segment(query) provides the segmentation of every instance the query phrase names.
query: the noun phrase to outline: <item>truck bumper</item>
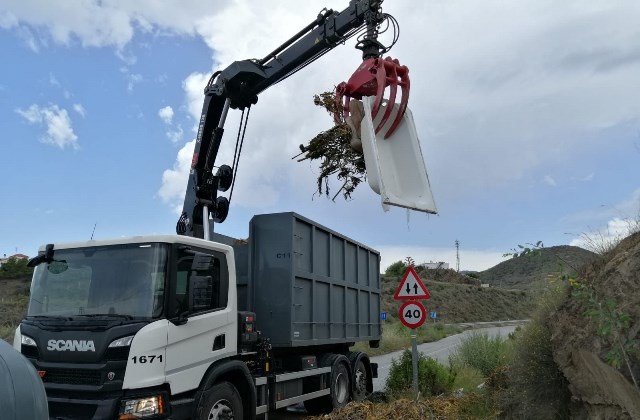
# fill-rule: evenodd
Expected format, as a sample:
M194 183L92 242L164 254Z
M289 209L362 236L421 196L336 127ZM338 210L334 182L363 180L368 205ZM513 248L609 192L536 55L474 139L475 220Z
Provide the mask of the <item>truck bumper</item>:
M49 420L72 420L85 419L98 420L107 419L112 420L118 418L121 402L124 399L134 398L146 394L158 394L158 392L144 392L144 390L136 390L135 394L128 395L128 393L104 395L99 399L55 397L48 396L49 414ZM151 417L144 417L151 419L165 419L180 420L190 418L193 410L193 399L189 398L182 398L178 400L171 400L167 393L163 393L166 402L165 409L165 414Z
M48 400L50 419L55 420L88 419L112 419L116 418L119 411L120 397L114 397L102 399L82 399L54 397L49 397Z

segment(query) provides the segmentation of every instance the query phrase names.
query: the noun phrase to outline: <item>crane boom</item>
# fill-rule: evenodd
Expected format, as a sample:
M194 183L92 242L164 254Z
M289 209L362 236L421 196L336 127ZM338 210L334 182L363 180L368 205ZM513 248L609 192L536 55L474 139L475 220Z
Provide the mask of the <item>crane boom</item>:
M228 204L223 197L217 198L217 191L227 189L232 175L229 167L212 174L214 166L224 132L224 125L229 109L244 109L256 104L260 93L304 67L352 36L366 25L366 37L355 47L362 50L363 59L379 57L386 48L377 41L375 27L384 19L380 8L383 0L351 0L349 6L341 12L323 10L318 17L295 35L262 59L236 61L223 70L214 73L204 91L205 95L183 207L183 211L175 229L178 234L208 239L209 233L209 211L214 215L213 220L220 222L227 216Z

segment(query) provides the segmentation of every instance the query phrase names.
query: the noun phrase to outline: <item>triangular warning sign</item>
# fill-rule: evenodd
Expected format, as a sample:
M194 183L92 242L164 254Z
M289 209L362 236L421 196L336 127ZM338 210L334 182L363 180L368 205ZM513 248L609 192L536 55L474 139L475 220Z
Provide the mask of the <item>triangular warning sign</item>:
M431 297L426 287L412 266L409 266L405 272L401 281L395 293L394 298L396 300L428 299Z

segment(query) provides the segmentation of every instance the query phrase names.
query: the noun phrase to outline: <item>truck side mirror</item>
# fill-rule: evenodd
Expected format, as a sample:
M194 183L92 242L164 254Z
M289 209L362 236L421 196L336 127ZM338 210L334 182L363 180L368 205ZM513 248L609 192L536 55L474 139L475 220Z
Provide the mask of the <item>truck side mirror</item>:
M47 244L44 253L36 256L30 259L27 264L28 267L32 268L44 262L50 263L49 262L53 261L54 244Z
M189 278L188 299L189 312L196 312L210 309L213 290L213 278L210 276L203 276L193 275Z

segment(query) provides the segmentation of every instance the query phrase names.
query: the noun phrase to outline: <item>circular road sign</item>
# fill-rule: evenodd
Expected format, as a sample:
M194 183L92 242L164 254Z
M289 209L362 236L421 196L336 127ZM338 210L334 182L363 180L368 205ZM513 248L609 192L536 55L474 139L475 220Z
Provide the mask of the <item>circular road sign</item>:
M406 327L411 328L417 328L421 326L425 321L427 317L427 313L425 308L421 302L417 301L406 301L400 308L399 312L400 320Z

